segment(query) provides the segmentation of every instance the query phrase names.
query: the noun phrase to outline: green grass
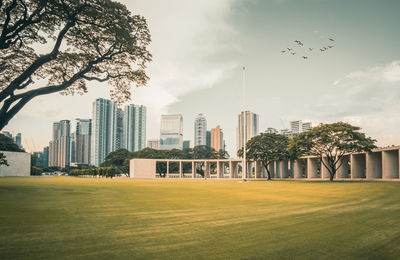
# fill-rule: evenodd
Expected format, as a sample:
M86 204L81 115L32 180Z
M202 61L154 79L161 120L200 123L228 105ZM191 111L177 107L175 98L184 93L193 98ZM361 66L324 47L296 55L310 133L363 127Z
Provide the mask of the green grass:
M56 177L52 178L0 178L0 259L30 258L53 259L67 258L116 259L152 259L156 258L187 259L191 258L248 259L261 258L278 259L400 259L400 182L392 183L371 182L365 183L341 182L254 181L242 184L238 181L188 180L115 180Z

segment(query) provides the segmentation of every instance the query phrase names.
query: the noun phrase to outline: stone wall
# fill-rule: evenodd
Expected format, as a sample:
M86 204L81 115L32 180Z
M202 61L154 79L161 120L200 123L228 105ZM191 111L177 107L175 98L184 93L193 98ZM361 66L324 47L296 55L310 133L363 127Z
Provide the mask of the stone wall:
M2 153L6 156L6 159L9 165L10 166L2 165L0 167L0 176L30 176L31 162L31 155L27 153L22 152L18 152L0 151Z

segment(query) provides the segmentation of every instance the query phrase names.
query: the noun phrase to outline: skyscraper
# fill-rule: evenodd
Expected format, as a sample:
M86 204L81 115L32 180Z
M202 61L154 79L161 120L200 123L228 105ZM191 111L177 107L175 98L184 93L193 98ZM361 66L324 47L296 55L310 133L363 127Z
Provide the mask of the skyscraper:
M189 140L184 140L183 143L183 149L187 149L191 148L191 141Z
M90 163L91 144L92 124L92 120L90 119L83 119L77 118L76 121L76 130L75 135L76 133L75 140L76 138L75 145L75 155L76 163L79 165L89 165Z
M123 128L123 132L124 148L132 152L141 150L145 148L146 142L146 107L142 105L141 106L137 105L130 104L130 105L125 106L124 113Z
M164 150L177 149L183 149L183 117L179 113L175 115L161 115L160 138L160 149Z
M70 164L76 163L76 135L73 131L73 133L71 133L70 138Z
M124 129L123 125L124 117L124 113L122 109L121 108L117 108L117 120L116 133L115 150L116 150L124 148L124 142L123 137L124 139L123 133Z
M206 137L207 127L207 123L206 119L203 114L198 114L198 115L195 120L194 127L194 146L205 145L206 145Z
M215 128L211 129L211 148L212 148L217 151L224 150L224 145L223 134L222 130L219 125Z
M91 140L91 150L90 154L91 158L90 163L95 166L99 166L110 152L115 151L116 145L117 119L117 107L116 103L102 98L97 98L93 103L92 131Z
M311 122L302 122L302 120L297 120L295 121L291 121L290 124L290 130L291 134L297 134L303 132L304 132L311 129L312 127Z
M237 151L242 148L244 144L243 139L243 129L244 117L245 113L246 113L246 142L259 133L259 116L256 114L249 111L244 112L240 112L242 113L238 115L237 140L237 146L236 151Z
M17 133L15 137L15 141L14 139L15 143L19 146L18 147L22 149L22 140L21 133Z
M211 131L206 131L206 145L207 147L211 147Z
M51 142L50 140L49 147L49 166L61 167L63 168L69 165L70 161L70 120L61 120L61 121L53 123L53 138Z

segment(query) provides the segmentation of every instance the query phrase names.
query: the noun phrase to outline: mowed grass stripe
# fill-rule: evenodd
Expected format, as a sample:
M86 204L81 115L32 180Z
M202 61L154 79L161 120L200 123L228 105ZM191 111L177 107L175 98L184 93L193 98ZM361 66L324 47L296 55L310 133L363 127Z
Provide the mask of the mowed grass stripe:
M87 258L107 259L111 257L145 259L163 258L184 259L192 258L243 259L259 258L296 259L398 259L400 255L400 202L399 183L310 182L278 181L255 181L244 183L238 181L194 180L160 180L88 179L56 177L52 178L0 178L0 259L25 258L64 259Z

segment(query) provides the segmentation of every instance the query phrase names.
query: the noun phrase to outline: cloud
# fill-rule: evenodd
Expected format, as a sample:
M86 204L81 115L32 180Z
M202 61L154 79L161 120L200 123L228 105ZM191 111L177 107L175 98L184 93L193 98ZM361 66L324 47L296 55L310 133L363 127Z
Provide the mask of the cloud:
M400 117L397 115L400 110L400 61L397 60L387 64L374 66L363 70L352 72L344 77L333 82L332 86L327 90L327 94L314 104L309 106L310 111L313 111L314 117L323 122L330 122L342 120L362 127L367 134L377 139L379 145L383 145L400 144Z

